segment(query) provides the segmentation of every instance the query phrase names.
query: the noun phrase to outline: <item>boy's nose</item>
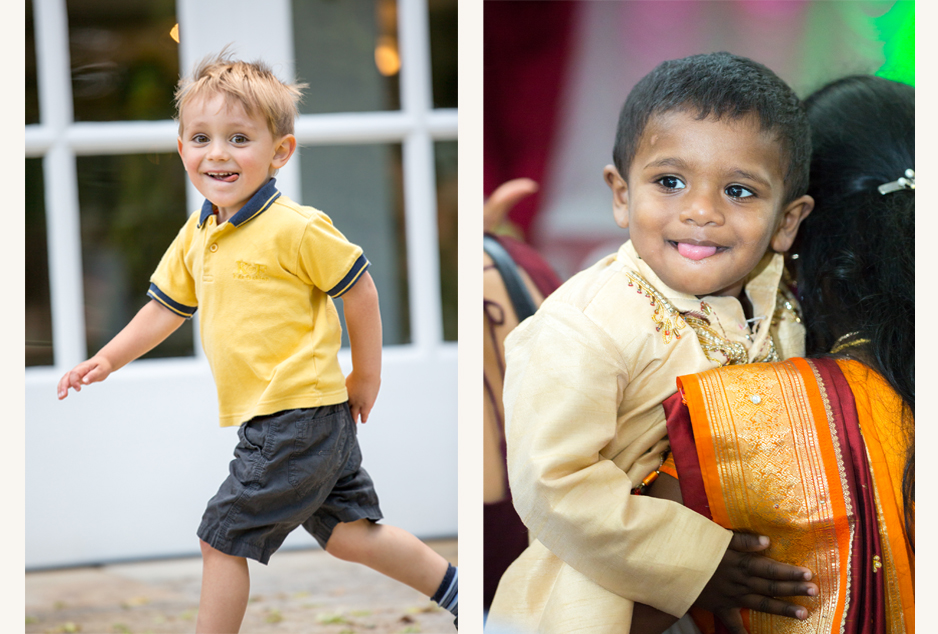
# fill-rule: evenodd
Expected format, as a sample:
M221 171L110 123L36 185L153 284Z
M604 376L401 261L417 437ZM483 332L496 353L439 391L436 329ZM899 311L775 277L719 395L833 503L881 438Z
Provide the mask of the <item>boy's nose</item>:
M207 156L208 158L216 160L223 159L227 157L227 152L224 143L214 142L210 144L208 149Z
M709 192L703 192L690 198L682 209L681 216L681 222L692 222L700 226L711 224L723 225L724 219L721 206L722 201L719 196Z

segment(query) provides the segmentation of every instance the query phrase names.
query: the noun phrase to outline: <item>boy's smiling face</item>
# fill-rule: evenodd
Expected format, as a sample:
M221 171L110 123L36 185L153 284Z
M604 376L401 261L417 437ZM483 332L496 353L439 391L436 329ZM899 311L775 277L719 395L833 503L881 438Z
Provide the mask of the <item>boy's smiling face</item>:
M276 170L286 164L296 147L295 138L290 134L275 139L262 115L249 116L242 105L234 101L227 103L223 95L215 94L186 103L180 115L181 132L178 141L178 150L190 179L201 194L218 208L219 224L226 221L235 213L265 184Z
M613 166L605 168L605 178L613 193L613 206L618 225L629 228L630 238L638 254L671 289L698 296L713 295L740 296L745 279L769 249L784 253L790 247L801 221L814 205L807 195L785 204L784 168L786 164L780 144L771 133L762 132L754 114L735 119L695 119L695 113L672 111L650 117L624 180Z

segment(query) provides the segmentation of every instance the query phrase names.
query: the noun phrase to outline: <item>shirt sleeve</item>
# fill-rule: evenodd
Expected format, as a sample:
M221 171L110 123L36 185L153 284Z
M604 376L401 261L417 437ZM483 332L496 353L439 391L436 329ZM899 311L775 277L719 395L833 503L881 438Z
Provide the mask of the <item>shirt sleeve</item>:
M564 562L614 594L680 616L687 611L715 570L731 538L730 532L675 502L630 494L633 484L623 469L600 453L616 435L618 406L629 380L626 363L612 339L577 308L557 302L509 336L505 390L509 479L515 507L533 535Z
M173 242L164 254L150 280L150 285L147 295L173 312L188 319L194 315L198 306L194 280L186 261L186 256L195 226L198 214L193 214L177 235Z
M360 278L370 265L361 248L347 240L345 236L335 227L328 216L314 209L299 245L296 270L298 275L305 283L313 285L335 298L340 297L350 289Z

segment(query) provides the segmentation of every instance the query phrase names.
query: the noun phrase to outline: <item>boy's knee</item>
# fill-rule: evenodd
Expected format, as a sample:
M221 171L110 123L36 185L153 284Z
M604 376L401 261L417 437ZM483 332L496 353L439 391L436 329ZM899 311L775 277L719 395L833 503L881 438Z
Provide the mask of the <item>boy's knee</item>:
M364 519L349 523L340 523L334 529L325 547L327 553L345 561L360 562L365 558L367 545L366 540L371 523Z

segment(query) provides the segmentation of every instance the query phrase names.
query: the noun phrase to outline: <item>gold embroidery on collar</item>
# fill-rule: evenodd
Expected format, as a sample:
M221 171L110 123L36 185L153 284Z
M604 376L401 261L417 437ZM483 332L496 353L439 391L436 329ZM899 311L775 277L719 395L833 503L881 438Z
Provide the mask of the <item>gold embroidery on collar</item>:
M650 305L655 308L652 317L656 325L656 331L663 331L664 342L669 344L672 339L681 339L681 331L686 324L679 311L639 274L631 271L625 271L630 281L628 286L638 285L638 293L643 294L651 300Z
M654 309L652 317L656 324L656 331L664 330L664 342L669 344L673 335L675 339L680 339L681 335L678 331L688 325L695 331L700 345L707 358L721 366L749 363L748 353L743 343L728 341L710 326L710 321L698 313L690 312L681 313L637 272L626 271L630 286L638 285L637 292L649 298ZM770 362L779 360L773 338L770 333L767 339L769 348L762 358L757 359L752 362Z

